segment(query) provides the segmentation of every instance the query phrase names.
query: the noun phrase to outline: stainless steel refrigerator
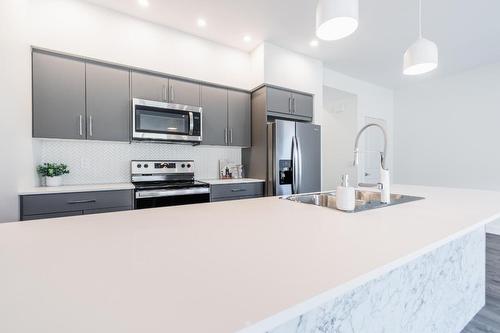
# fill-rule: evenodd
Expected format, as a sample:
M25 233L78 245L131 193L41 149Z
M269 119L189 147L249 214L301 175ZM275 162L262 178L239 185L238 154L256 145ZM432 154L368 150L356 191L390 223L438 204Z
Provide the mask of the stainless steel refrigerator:
M268 124L267 171L267 195L284 195L302 193L316 192L321 190L321 126L307 123L282 120L277 120Z

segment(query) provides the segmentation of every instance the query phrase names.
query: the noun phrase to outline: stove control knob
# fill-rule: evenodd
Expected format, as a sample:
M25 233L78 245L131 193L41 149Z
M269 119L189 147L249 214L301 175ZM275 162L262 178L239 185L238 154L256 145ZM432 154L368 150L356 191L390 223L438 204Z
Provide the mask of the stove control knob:
M148 164L144 164L144 168L148 168L150 166Z
M185 168L186 165L185 164L181 164L181 168Z
M191 164L187 164L187 168L191 168Z
M141 164L137 164L137 168L141 168L143 166Z

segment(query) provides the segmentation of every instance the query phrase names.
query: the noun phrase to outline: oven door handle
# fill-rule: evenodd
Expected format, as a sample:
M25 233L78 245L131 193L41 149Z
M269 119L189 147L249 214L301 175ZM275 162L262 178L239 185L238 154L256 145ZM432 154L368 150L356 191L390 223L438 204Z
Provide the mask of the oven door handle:
M199 188L182 189L170 190L144 190L136 191L135 195L136 199L162 197L181 196L185 195L208 194L210 193L210 189L207 187L203 187Z
M194 127L194 117L193 112L189 112L189 135L191 136L193 135Z

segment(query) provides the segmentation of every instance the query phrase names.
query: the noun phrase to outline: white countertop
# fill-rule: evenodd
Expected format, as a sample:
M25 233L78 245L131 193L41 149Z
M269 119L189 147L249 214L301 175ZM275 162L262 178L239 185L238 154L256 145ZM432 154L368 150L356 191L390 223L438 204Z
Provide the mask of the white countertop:
M261 182L265 182L265 180L248 178L241 178L237 179L204 179L199 181L207 183L211 185L232 184L252 183Z
M349 290L500 217L500 192L495 192L393 185L393 192L427 197L423 200L354 214L272 198L263 198L122 212L26 222L0 224L0 331L12 333L23 332L92 332L122 333L144 331L149 333L166 332L229 333L247 328L246 332L258 332L319 305L329 297Z
M134 186L130 183L111 183L109 184L98 184L76 185L67 185L52 187L36 187L21 189L18 194L21 195L28 195L47 194L62 193L79 192L102 191L119 190L123 190L134 189Z

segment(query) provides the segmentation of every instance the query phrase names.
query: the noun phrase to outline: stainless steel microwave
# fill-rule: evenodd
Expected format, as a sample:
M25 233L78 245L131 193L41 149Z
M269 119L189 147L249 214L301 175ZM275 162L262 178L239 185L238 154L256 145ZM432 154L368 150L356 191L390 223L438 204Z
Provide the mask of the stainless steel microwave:
M139 140L161 141L184 142L190 142L198 145L202 140L202 108L198 107L185 105L168 103L134 98L132 101L132 127L132 140Z

